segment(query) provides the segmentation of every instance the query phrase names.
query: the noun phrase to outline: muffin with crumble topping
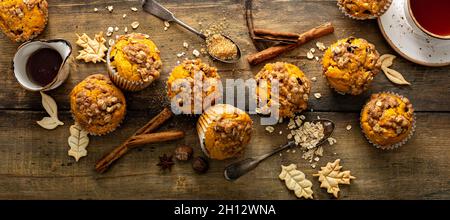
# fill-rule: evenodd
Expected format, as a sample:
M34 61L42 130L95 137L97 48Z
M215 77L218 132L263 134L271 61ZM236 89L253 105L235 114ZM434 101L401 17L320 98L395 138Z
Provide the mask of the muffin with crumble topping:
M329 85L336 91L341 94L345 94L358 95L367 90L374 77L381 71L381 65L378 61L380 56L374 45L361 38L349 37L338 41L329 47L325 52L322 61L324 75L326 78Z
M258 107L257 112L264 115L271 114L271 107L278 106L279 118L289 117L293 117L295 113L299 113L307 108L311 86L310 80L307 77L298 67L292 64L283 62L272 63L266 64L263 68L255 77L257 85L256 92ZM275 97L272 93L271 88L275 79L278 80L279 88L279 95Z
M167 81L167 95L172 104L172 110L178 113L189 115L201 114L208 108L218 103L219 100L222 96L222 88L221 79L217 71L217 68L211 66L203 62L199 59L194 60L185 60L173 69Z
M139 33L132 33L127 35L119 36L116 40L115 44L109 49L107 56L107 61L110 77L117 86L125 90L132 91L138 91L147 87L155 80L159 78L162 65L160 56L160 52L154 42L150 39L148 35Z
M229 104L218 104L207 109L200 117L197 123L197 130L203 152L209 157L213 159L222 160L237 157L243 154L246 146L250 142L252 131L252 127L253 123L249 115L245 112Z
M390 6L393 0L338 0L338 5L342 12L349 17L355 19L359 20L372 19L378 18L386 12Z
M18 42L22 42L30 40L34 38L43 32L47 24L48 18L48 4L46 0L2 0L0 3L0 27L4 34L8 37L13 41Z
M111 81L107 76L100 74L94 74L85 79L76 86L75 86L70 95L71 112L76 122L86 131L93 135L103 135L113 131L117 128L125 117L126 109L126 101L123 94Z
M381 92L383 93L373 94L368 102L362 109L360 122L363 133L370 143L371 143L376 147L382 149L394 149L404 144L413 134L415 127L415 116L413 107L409 99L395 93L387 92Z

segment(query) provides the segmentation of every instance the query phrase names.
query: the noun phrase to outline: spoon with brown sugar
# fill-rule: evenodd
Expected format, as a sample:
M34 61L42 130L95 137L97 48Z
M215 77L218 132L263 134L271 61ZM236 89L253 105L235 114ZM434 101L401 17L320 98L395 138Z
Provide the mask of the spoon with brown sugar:
M222 62L227 63L234 63L238 62L241 56L241 51L239 47L232 39L227 36L220 34L214 34L207 36L199 31L188 25L174 16L175 15L163 6L154 0L142 0L142 6L145 11L163 20L176 23L205 40L207 47L208 54L215 59Z

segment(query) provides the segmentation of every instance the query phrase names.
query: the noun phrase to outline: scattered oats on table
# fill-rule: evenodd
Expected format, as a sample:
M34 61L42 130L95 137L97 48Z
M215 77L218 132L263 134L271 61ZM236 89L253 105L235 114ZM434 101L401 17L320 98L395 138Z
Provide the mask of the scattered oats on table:
M282 131L280 131L279 134L282 135Z
M109 39L108 43L110 47L111 46L114 45L115 41L113 39Z
M106 9L111 13L114 9L115 8L111 5L107 6L106 5Z
M164 26L168 28L170 27L170 23L168 21L164 21Z
M346 130L351 130L352 128L352 126L351 125L347 125L346 128Z
M110 37L113 33L114 32L114 28L112 27L108 27L106 32L106 36Z
M133 12L137 12L139 10L135 7L131 7L131 9Z
M126 26L124 29L124 33L127 33L128 32L128 28Z
M316 42L316 46L320 51L324 51L328 48L321 42Z
M317 56L315 56L315 60L318 61L319 61L319 57Z
M321 93L314 93L314 96L316 99L320 99L322 97Z
M333 145L333 144L337 143L337 140L331 137L330 136L327 140L329 144L329 145Z
M312 48L310 49L311 53L315 53L315 48Z
M274 127L270 126L268 126L264 129L270 133L274 132L275 128L274 130Z
M98 8L94 8L94 12L98 12L99 11Z
M311 80L311 81L316 82L317 80L317 78L316 77L312 77Z
M114 29L115 32L118 32L119 31L119 27L116 26Z
M198 50L194 49L192 53L195 57L199 57L200 56L200 52Z
M314 54L310 51L308 51L307 54L307 58L311 60L314 58Z
M185 55L185 52L180 52L182 53L177 53L176 57L177 55L177 57L181 57Z
M126 18L127 16L127 14L123 14L122 17L122 18Z
M187 49L188 49L189 45L187 42L183 42L183 47Z
M134 29L137 29L139 26L140 25L138 21L135 21L131 23L131 27Z

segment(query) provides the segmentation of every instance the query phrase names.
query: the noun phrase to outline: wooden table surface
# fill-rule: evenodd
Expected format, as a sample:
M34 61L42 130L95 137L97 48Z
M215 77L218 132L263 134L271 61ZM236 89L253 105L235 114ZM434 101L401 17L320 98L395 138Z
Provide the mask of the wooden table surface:
M228 182L223 177L223 168L232 161L212 161L210 171L204 175L195 175L189 163L176 163L171 173L161 173L156 164L160 155L171 153L176 146L183 144L193 146L196 155L202 155L194 125L197 119L184 116L177 116L161 129L174 127L181 128L187 132L186 138L171 143L148 145L134 150L121 159L106 174L98 174L93 170L96 161L123 141L167 105L168 101L165 97L165 81L178 59L175 54L184 51L182 41L190 43L189 58L193 49L201 49L201 40L173 24L166 32L162 21L142 11L137 1L106 0L48 0L50 17L49 25L40 38L63 38L72 42L75 55L79 48L75 45L76 33L86 33L90 35L117 26L122 30L136 20L141 23L137 31L149 34L161 50L163 69L161 78L147 89L136 93L126 93L128 108L126 119L118 131L102 137L91 137L87 156L77 162L67 155L68 147L69 126L73 123L69 109L68 95L72 88L87 76L94 73L106 73L105 64L87 64L79 62L77 71L73 71L65 84L48 94L55 98L59 106L61 120L66 124L51 131L39 127L35 122L46 115L41 105L39 93L32 93L21 88L14 78L11 67L11 61L18 45L1 36L0 49L0 199L297 199L278 178L281 165L296 164L313 183L315 199L333 199L312 175L316 171L301 156L300 151L274 156L263 163L254 171L234 182ZM430 68L417 65L402 58L396 59L393 68L400 70L413 85L408 87L398 87L389 82L383 74L379 74L373 82L370 90L359 96L344 96L334 93L323 80L320 63L306 59L306 53L315 43L312 42L276 59L296 64L309 76L319 78L313 84L312 93L320 92L323 97L319 100L312 97L306 117L313 120L318 116L336 121L337 128L334 134L338 144L325 147L324 155L318 163L319 167L340 157L344 169L349 169L357 179L349 186L342 186L340 199L450 199L450 80L450 67ZM334 0L287 1L283 0L255 0L255 26L283 31L301 32L330 20L336 28L335 34L319 39L329 45L338 39L352 35L365 38L375 44L381 54L395 53L383 38L375 21L354 21L343 16L339 11ZM359 129L359 113L362 106L371 94L380 91L394 91L411 99L417 113L417 127L415 135L405 146L393 151L381 151L368 144ZM255 51L248 36L243 11L243 1L233 0L166 0L161 2L181 19L198 28L207 26L224 18L229 25L227 32L241 47L245 55ZM253 139L247 149L246 156L261 154L285 142L287 132L268 134L260 124L258 116L252 116L255 122ZM237 65L226 65L204 59L217 67L222 78L252 78L263 65L250 67L243 58ZM113 5L115 10L111 14L105 10L106 5ZM278 131L287 128L285 123L274 127ZM178 179L185 179L185 186L176 185ZM129 7L139 7L139 12L132 12ZM346 125L352 125L352 129L347 132ZM100 12L94 12L94 8L99 8ZM122 19L124 12L129 16Z

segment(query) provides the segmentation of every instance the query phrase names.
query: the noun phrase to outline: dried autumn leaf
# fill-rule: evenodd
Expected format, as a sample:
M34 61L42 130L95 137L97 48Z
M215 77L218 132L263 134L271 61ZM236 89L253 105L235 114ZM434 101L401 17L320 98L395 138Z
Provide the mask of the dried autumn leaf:
M58 117L58 110L57 105L54 99L48 95L47 95L41 91L40 93L42 97L42 105L50 117L45 117L41 120L36 122L40 125L40 126L46 129L51 130L55 128L59 125L64 125L64 123L59 120Z
M399 85L410 85L410 84L402 75L402 74L395 70L382 66L382 69L388 79L392 82Z
M108 49L105 45L106 40L103 36L103 32L99 32L101 33L96 34L94 39L92 39L87 35L84 32L82 36L77 35L78 39L75 43L84 49L79 51L79 55L75 58L78 60L83 60L86 62L91 62L95 63L100 62L106 62L103 58L106 54L106 52Z
M82 157L86 156L87 155L87 151L86 149L89 143L88 132L84 131L77 123L70 127L70 134L71 134L68 139L68 143L70 147L70 150L68 151L68 155L74 157L77 161Z
M313 192L311 188L312 187L312 183L308 180L305 177L304 173L300 172L302 171L297 170L297 166L294 164L292 164L288 166L281 166L282 170L279 176L280 179L285 181L287 188L294 191L296 196L299 198L311 199L313 198L312 193L313 195Z
M325 188L326 188L328 193L332 193L336 198L338 198L338 194L340 190L339 188L339 184L350 184L350 180L352 179L356 179L356 177L352 176L351 175L350 171L340 171L342 167L342 166L339 165L341 159L337 159L332 163L329 162L325 167L321 167L321 169L317 174L313 174L313 176L318 176L321 183L320 187Z
M63 125L63 123L59 121L57 121L53 118L49 117L45 117L41 120L36 122L38 123L37 124L46 129L51 130L56 128L57 126L62 125Z
M389 54L385 54L381 56L380 57L378 62L382 63L381 64L381 66L389 67L392 66L393 62L393 60L397 57L394 55Z
M399 85L410 85L410 84L402 75L402 74L395 70L388 68L393 65L393 61L396 57L396 56L389 54L385 54L380 57L378 62L381 63L381 68L385 74L388 79L392 82Z

